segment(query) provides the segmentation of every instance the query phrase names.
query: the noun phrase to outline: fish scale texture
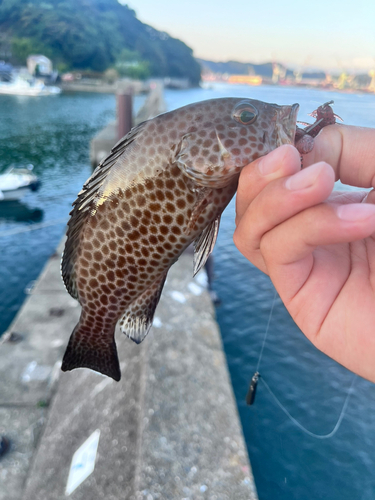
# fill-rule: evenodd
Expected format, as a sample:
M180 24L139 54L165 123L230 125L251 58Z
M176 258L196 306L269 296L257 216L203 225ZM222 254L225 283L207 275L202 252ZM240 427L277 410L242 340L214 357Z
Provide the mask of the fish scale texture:
M186 248L197 239L196 260L202 267L214 245L217 234L219 217L236 191L240 171L243 166L285 142L293 143L296 123L296 108L292 106L279 106L249 99L226 98L193 104L159 116L138 126L114 147L109 157L102 162L80 192L71 215L62 265L63 278L68 290L83 305L79 323L73 333L62 364L63 371L79 367L91 368L119 380L118 363L113 346L114 331L118 321L123 332L139 344L148 333L168 270Z

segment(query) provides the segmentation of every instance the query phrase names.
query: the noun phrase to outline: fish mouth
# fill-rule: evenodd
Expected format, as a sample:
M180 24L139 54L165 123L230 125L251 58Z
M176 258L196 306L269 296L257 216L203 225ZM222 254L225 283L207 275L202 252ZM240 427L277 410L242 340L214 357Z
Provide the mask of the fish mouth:
M296 129L297 116L300 104L296 103L292 105L280 106L278 113L276 124L277 136L277 146L280 146L284 144L294 144Z

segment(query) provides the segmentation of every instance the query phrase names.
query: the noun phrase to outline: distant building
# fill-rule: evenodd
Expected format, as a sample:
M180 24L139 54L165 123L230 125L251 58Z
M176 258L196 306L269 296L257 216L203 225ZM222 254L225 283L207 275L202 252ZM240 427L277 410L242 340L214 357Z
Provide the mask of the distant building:
M324 85L327 81L327 75L325 72L321 71L316 71L314 72L305 72L301 73L300 78L300 84L310 86L316 86L316 87Z
M42 55L30 55L27 59L27 66L28 70L31 75L39 75L44 76L51 75L53 71L52 61L46 57Z
M369 71L369 75L371 78L371 82L369 83L368 90L375 93L375 70L371 70Z
M242 84L253 85L257 86L262 84L262 77L258 75L230 75L228 78L228 83L237 84Z

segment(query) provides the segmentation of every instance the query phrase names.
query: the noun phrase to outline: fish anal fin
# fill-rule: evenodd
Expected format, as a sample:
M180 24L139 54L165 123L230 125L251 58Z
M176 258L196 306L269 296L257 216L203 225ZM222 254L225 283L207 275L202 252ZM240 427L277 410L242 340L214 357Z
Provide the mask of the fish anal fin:
M193 274L194 276L202 269L205 264L215 245L219 229L220 221L220 215L214 221L205 228L199 236L194 242L194 269Z
M118 381L121 379L121 374L116 346L114 339L114 328L112 336L103 335L97 345L89 343L82 334L80 330L80 323L78 323L71 336L65 352L61 368L63 372L72 370L76 368L88 368L101 373Z
M141 343L148 333L151 327L156 307L159 301L167 274L165 273L140 295L128 308L119 323L121 331L137 344Z

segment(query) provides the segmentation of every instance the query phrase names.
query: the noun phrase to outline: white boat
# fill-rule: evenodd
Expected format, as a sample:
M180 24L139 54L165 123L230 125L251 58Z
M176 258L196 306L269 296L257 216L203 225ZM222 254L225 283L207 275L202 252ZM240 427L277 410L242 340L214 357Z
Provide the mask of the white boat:
M61 92L61 88L54 86L46 86L42 81L34 79L35 78L25 79L18 76L14 81L8 82L0 82L0 94L13 95L40 96L58 94Z
M29 165L25 168L21 168L11 167L1 175L0 173L0 201L6 201L19 200L29 191L36 191L40 186L40 180L32 173L33 165Z

